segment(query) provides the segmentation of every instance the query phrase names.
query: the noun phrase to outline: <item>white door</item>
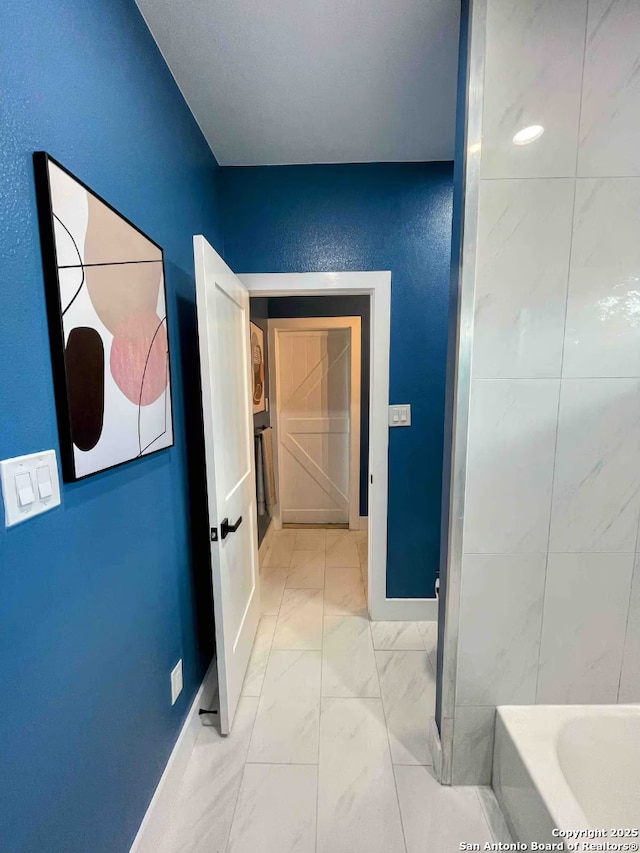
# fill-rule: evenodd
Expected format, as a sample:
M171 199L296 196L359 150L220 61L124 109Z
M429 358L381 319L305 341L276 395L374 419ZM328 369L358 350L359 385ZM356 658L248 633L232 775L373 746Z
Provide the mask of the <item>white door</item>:
M346 523L358 527L360 386L359 318L331 318L324 320L273 321L276 327L276 355L280 518L283 523ZM294 325L327 322L334 328L293 328ZM335 326L342 319L343 327Z
M249 292L202 236L194 236L194 245L199 345L200 350L208 505L211 530L211 553L221 730L226 735L231 729L260 615L256 500L251 380L249 349Z

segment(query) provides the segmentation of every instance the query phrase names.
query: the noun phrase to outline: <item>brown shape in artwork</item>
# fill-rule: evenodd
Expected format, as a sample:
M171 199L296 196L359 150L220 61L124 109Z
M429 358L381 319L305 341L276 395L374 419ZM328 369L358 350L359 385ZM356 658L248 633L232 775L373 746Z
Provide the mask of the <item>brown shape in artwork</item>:
M87 451L96 446L102 433L104 413L104 349L102 340L97 330L87 327L76 327L70 331L65 350L65 360L67 380L67 391L71 423L72 442L82 451Z
M90 267L85 267L86 284L91 301L100 319L111 333L115 334L117 329L127 318L140 314L156 313L159 292L162 280L162 262L152 263L119 264Z
M84 246L84 265L97 264L109 264L139 261L162 261L162 251L146 237L115 212L89 192L88 197L88 223Z

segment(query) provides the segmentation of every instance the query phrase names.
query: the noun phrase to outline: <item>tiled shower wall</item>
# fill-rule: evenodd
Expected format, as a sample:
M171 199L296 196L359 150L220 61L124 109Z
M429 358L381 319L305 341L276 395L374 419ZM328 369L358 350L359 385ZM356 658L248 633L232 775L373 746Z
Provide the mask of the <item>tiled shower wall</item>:
M486 0L487 14L472 369L452 773L454 783L489 783L496 704L640 702L640 203L640 0ZM534 143L518 147L511 141L518 130L532 124L544 125L544 135Z

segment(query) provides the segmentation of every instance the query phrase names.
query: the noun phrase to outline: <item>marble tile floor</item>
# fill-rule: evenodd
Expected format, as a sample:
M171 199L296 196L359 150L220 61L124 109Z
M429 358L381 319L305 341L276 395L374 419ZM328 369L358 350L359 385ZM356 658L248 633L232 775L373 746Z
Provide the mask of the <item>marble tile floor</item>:
M435 709L435 623L369 622L366 607L366 533L343 530L300 530L276 531L261 568L262 615L232 733L223 739L214 727L202 727L173 810L162 853L446 853L458 850L460 842L493 841L483 808L480 788L442 788L434 778L427 742L427 730Z

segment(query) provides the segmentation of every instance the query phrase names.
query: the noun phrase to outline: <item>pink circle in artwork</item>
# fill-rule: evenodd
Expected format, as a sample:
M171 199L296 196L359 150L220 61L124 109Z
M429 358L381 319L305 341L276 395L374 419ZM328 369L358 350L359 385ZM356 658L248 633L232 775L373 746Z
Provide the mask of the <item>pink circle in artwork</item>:
M148 405L156 401L166 388L168 375L167 353L168 347L165 321L161 320L153 311L144 311L129 316L119 323L115 330L110 357L110 368L112 376L118 387L129 400L136 405Z

